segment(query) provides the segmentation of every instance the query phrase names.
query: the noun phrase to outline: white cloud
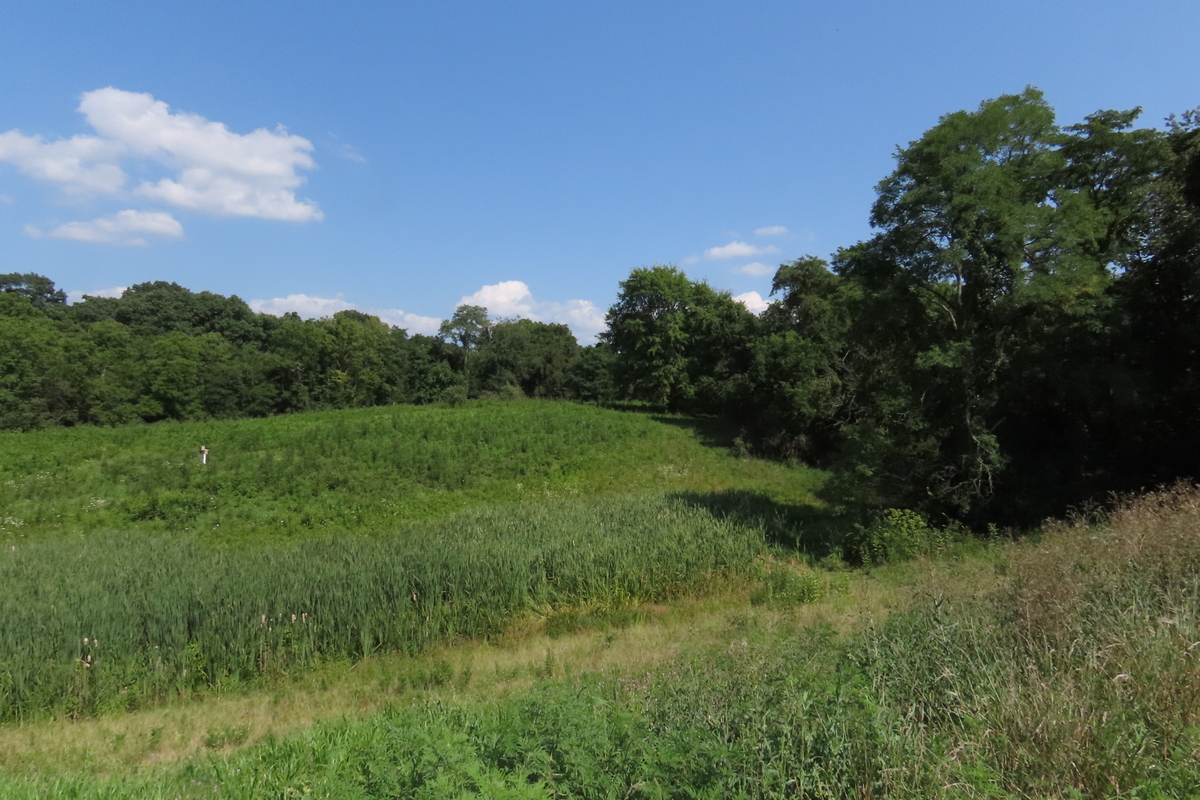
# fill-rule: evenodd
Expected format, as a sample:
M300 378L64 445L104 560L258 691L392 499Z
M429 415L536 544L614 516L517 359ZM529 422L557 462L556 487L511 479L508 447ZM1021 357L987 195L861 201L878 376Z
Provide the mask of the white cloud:
M296 312L303 318L328 317L339 311L352 309L354 307L341 297L333 298L326 298L301 294L294 294L284 297L267 300L257 299L249 301L248 305L256 312L280 316L289 312Z
M316 167L310 154L314 145L308 140L288 133L281 127L272 132L262 127L248 134L232 133L225 125L192 113L171 111L168 105L149 94L129 92L110 87L85 93L78 109L100 134L123 144L129 151L179 169L177 179L164 178L156 183L144 182L138 187L138 193L170 204L220 215L248 216L302 222L322 219L323 214L313 201L296 199L295 190L305 181L296 171Z
M605 312L594 305L590 300L570 300L563 303L550 302L541 305L539 310L545 321L566 324L576 333L577 338L590 340L606 328Z
M0 195L0 204L8 205L12 205L15 203L15 199L8 195Z
M742 304L749 310L755 314L760 314L766 310L769 304L763 299L759 293L755 291L751 291L740 295L734 296L734 300Z
M441 318L424 316L405 312L398 309L375 309L367 312L375 315L388 324L402 328L411 334L417 334L434 335L438 333L442 320Z
M66 292L68 302L72 304L80 302L86 297L120 298L123 295L127 287L110 287L87 291L73 290Z
M788 234L788 230L785 226L777 225L757 228L754 232L756 236L782 236Z
M769 275L775 273L775 268L761 262L753 262L737 268L736 272L758 277Z
M111 193L123 188L127 175L116 163L122 152L121 144L92 136L80 136L48 143L40 136L26 136L16 129L0 134L0 160L14 164L21 173L40 181L60 184L70 194Z
M584 343L591 343L605 327L604 312L588 300L570 300L563 302L539 302L534 299L528 286L523 281L506 281L493 285L486 285L473 294L462 298L459 304L478 305L487 309L491 317L523 317L537 321L564 324L571 328L577 339Z
M700 261L700 257L696 255L689 255L683 259L683 263L690 265L698 263Z
M125 210L113 215L92 220L65 223L45 232L32 225L25 225L25 233L36 238L44 237L65 239L85 242L132 246L143 246L147 244L144 234L166 238L179 238L184 232L181 224L167 212L148 212L133 210Z
M349 303L340 295L333 298L327 298L302 294L294 294L289 296L267 300L253 299L247 304L256 312L279 316L288 312L295 312L305 319L331 316L339 311L356 309L364 313L376 316L388 324L403 328L409 332L429 335L436 334L442 320L435 317L428 317L405 312L399 309L362 307Z
M486 285L473 294L462 298L459 305L473 305L485 307L491 316L502 317L533 317L533 297L527 285L520 281L505 281L494 285Z
M133 190L137 195L161 203L220 216L242 216L301 222L321 220L324 214L314 201L295 196L305 180L298 171L315 168L312 142L278 127L274 131L261 128L245 135L232 132L223 124L192 113L174 111L150 94L130 92L110 87L84 93L78 109L98 134L48 142L39 136L27 136L14 129L0 135L0 160L12 163L23 173L39 181L59 184L69 194L114 194L123 190L128 177L120 162L133 159L142 168L152 161L173 172L173 176L143 181Z
M778 248L772 245L764 246L758 246L735 240L726 245L707 249L703 256L709 260L718 260L739 257L751 257L779 252Z

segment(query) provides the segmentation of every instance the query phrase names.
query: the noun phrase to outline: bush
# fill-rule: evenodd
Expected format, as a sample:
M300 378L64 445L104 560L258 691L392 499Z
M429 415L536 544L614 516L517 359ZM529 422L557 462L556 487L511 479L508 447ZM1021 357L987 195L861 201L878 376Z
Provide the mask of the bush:
M468 396L468 390L466 384L454 384L443 389L439 396L439 401L452 408L461 406L467 402Z
M867 526L857 525L847 538L845 545L847 557L864 565L876 565L905 560L921 555L930 555L946 547L950 542L950 535L948 531L931 526L925 518L917 512L905 509L887 509Z

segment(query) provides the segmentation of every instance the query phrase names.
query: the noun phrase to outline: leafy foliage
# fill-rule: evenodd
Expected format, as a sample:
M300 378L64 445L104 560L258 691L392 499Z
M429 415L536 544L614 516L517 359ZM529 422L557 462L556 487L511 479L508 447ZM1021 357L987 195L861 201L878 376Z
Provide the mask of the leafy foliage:
M888 509L881 513L868 526L858 525L845 542L846 556L864 565L876 565L908 560L921 555L931 556L951 545L953 538L950 531L933 527L923 516L914 511L902 509Z
M718 411L739 395L740 384L748 366L750 337L755 327L755 317L727 293L718 293L706 285L690 282L682 271L669 266L635 269L622 284L618 299L606 317L609 329L604 338L616 355L616 380L621 391L629 398L646 401L669 410Z
M1040 91L1031 88L944 116L919 139L898 150L895 170L879 184L870 220L878 233L835 254L832 265L810 256L782 265L774 278L772 303L759 320L706 326L719 304L704 300L706 287L667 267L634 270L608 316L619 386L630 396L672 407L725 413L743 427L750 448L784 458L805 458L835 469L830 498L877 508L914 508L936 519L955 518L982 529L988 522L1027 524L1104 494L1200 473L1197 407L1195 281L1199 263L1197 114L1185 114L1161 130L1134 127L1140 110L1102 110L1062 128Z

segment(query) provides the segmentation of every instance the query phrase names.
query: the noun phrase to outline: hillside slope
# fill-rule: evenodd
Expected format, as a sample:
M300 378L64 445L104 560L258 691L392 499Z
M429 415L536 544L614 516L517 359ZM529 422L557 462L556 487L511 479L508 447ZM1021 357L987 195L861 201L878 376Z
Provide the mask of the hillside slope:
M482 402L458 409L398 407L222 423L58 430L0 438L3 469L0 568L0 720L84 715L156 704L177 696L266 682L332 661L356 661L380 653L413 653L453 638L495 636L520 615L580 605L621 607L679 596L750 568L756 557L797 527L788 518L811 512L819 472L739 458L704 443L696 424L558 402ZM196 456L201 443L210 451L207 465Z
M459 408L399 406L231 421L49 430L26 434L0 433L0 537L112 529L205 530L214 538L254 538L337 532L376 533L393 531L405 523L438 519L462 510L577 497L609 497L641 492L756 492L786 505L809 505L824 476L817 471L732 456L726 448L706 446L698 421L619 412L572 403L479 401ZM198 462L201 445L211 451L206 466Z

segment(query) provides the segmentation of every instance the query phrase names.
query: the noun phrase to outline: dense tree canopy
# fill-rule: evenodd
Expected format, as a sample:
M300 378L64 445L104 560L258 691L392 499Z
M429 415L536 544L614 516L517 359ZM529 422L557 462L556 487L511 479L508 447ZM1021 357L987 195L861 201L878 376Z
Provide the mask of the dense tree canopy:
M70 307L49 278L22 274L5 276L0 301L0 428L30 429L47 425L112 424L145 421L223 418L405 402L426 403L490 393L544 397L574 396L569 384L581 350L567 327L524 320L495 322L479 307L462 307L443 329L451 340L408 334L371 316L347 309L323 319L305 320L294 314L277 317L254 313L243 301L160 281L135 285L118 298L88 297Z
M621 282L619 297L606 316L609 328L604 338L618 357L615 362L617 382L629 396L674 409L717 411L737 393L737 384L745 375L756 319L726 292L715 292L707 284L691 282L682 271L669 265L635 269L627 280Z

